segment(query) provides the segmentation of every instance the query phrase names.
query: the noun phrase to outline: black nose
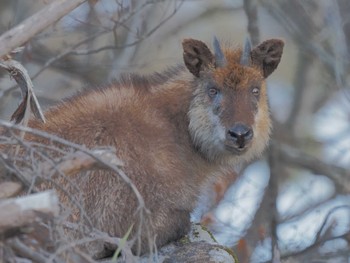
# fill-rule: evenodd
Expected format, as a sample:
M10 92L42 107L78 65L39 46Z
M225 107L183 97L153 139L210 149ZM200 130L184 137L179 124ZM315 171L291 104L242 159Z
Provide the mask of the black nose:
M244 148L247 142L249 142L253 137L253 133L252 129L245 125L240 123L236 124L228 130L228 134L230 139L234 141L238 146L240 148Z

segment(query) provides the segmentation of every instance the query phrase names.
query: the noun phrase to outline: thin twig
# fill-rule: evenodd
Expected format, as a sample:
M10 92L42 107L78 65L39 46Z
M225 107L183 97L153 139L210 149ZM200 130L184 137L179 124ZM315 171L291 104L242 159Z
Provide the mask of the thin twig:
M278 148L280 160L290 165L301 167L308 169L312 171L316 174L320 174L329 177L336 185L339 190L344 193L350 193L350 186L348 182L349 181L348 176L349 178L350 171L344 168L335 165L330 163L327 163L319 159L289 145L283 144L279 144Z
M47 191L18 198L12 198L1 200L0 205L0 209L2 212L0 216L0 233L3 233L8 230L21 227L38 221L38 219L53 217L59 215L59 203L58 198L55 191L51 190Z
M6 121L0 120L0 126L2 126L9 129L13 129L30 133L50 140L50 141L58 143L62 145L70 147L85 153L95 159L106 167L113 171L120 176L124 181L133 191L138 201L141 208L146 210L145 203L140 193L134 184L126 174L119 168L109 163L104 160L99 156L97 156L90 151L85 147L75 143L67 141L57 136L41 131L19 125L12 124Z
M75 55L83 55L94 54L103 51L113 49L123 49L129 47L134 46L138 44L142 41L149 37L157 30L162 26L175 15L183 3L182 1L178 6L176 6L171 14L165 18L163 20L150 30L144 35L136 40L119 46L113 45L109 45L94 49L86 50L76 50L71 52L70 54Z
M30 17L15 27L0 36L0 58L8 53L14 49L22 45L29 40L34 36L42 31L46 28L51 25L81 4L87 0L61 0L59 1L55 1L49 4L41 10Z
M327 225L329 219L332 214L336 211L340 209L348 209L350 212L350 205L341 205L339 206L333 207L333 208L329 210L322 224L316 234L315 239L315 243L319 241L321 239L321 235L324 231L324 229Z
M33 260L33 262L42 263L46 263L47 261L47 256L49 255L44 255L41 253L35 251L30 247L25 244L16 237L15 238L9 239L5 242L16 252L17 252L19 256ZM62 263L65 262L58 258L56 258L54 263Z

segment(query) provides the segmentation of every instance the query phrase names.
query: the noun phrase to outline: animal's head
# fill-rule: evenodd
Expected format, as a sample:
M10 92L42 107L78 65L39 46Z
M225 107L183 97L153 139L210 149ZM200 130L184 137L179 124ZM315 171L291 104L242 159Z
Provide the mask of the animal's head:
M219 42L214 38L214 54L202 41L186 38L183 42L183 56L186 67L194 75L193 84L195 88L189 112L189 127L193 143L209 160L223 159L247 161L262 153L268 142L271 128L265 79L275 70L280 61L284 45L283 41L276 39L271 39L263 42L256 47L252 49L248 40L243 49L221 49Z

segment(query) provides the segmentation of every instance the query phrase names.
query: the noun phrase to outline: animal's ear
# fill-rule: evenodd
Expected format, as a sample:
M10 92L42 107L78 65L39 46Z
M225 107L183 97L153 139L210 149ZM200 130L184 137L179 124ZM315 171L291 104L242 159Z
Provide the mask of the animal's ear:
M251 51L251 57L253 65L259 68L260 68L261 72L266 79L277 67L280 61L283 51L284 43L282 40L276 39L271 39L263 42L256 47Z
M183 49L183 56L184 62L187 68L194 76L199 77L200 72L204 70L209 68L215 64L215 60L214 56L206 45L206 44L201 41L192 39L186 39L182 41Z

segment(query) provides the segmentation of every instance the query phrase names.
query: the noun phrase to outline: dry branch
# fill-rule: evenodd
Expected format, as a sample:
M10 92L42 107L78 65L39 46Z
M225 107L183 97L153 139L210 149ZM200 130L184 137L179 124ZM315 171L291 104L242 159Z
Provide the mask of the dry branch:
M47 261L47 255L41 253L34 250L29 246L22 242L19 238L15 237L11 238L6 241L6 244L9 245L16 255L20 256L21 258L21 261L13 261L16 262L27 262L31 263L33 262L42 263L46 263ZM55 259L55 263L63 263L63 261ZM29 259L28 261L22 261L23 259L22 258Z
M8 71L11 77L16 81L20 88L22 93L22 101L16 110L11 117L11 121L13 120L17 123L23 122L24 125L26 125L29 119L30 115L30 108L34 114L34 116L43 122L45 122L45 119L39 103L35 95L32 82L26 69L18 62L12 59L0 59L0 66Z
M69 147L76 150L83 152L90 156L103 166L105 169L109 169L115 172L116 176L120 176L124 181L133 191L138 201L139 205L139 209L149 212L146 208L144 200L140 193L133 182L130 179L119 167L122 162L116 162L118 163L113 162L111 163L96 155L90 150L81 145L71 142L70 142L52 134L48 134L48 133L27 127L19 125L15 125L6 121L0 120L0 126L6 130L25 132L33 134L33 135L48 139L53 143L57 143L63 147Z
M268 223L270 228L269 230L271 238L271 254L273 259L273 263L277 263L278 263L279 255L278 239L277 228L278 215L277 202L278 195L279 181L280 165L278 153L276 146L272 144L270 147L269 155L270 175L266 193L268 200L268 209L270 218ZM276 262L275 261L276 258Z
M48 5L44 8L35 14L28 18L18 25L0 36L0 58L7 54L14 49L22 45L29 40L34 36L42 31L49 26L57 21L62 17L67 14L81 4L87 0L61 0L59 1L55 1Z
M57 216L59 212L59 203L57 195L54 191L50 190L51 191L47 191L18 198L8 199L0 202L0 234L11 229L16 228L22 227L41 220L49 218L53 216Z
M278 148L279 156L280 160L288 164L304 168L309 170L317 174L324 175L331 179L335 183L336 187L344 193L349 193L350 191L349 177L350 173L348 170L330 163L325 162L293 147L285 144L280 144L275 146Z
M8 198L16 196L21 190L22 189L22 185L18 183L14 182L4 182L0 184L0 199Z
M77 173L81 172L95 168L107 168L103 164L99 162L88 154L84 152L79 151L74 153L64 156L62 160L54 167L52 167L52 164L46 163L43 164L42 171L43 174L50 174L52 169L58 170L67 176L73 175ZM99 157L110 164L120 167L123 165L121 160L116 157L115 152L110 149L95 149L90 152L95 156Z
M247 29L250 36L251 41L254 46L258 44L259 42L260 36L258 24L258 4L256 0L244 0L243 3L244 8L247 18L248 22Z
M330 241L342 239L349 240L350 233L349 232L345 232L337 235L331 236L329 236L325 238L320 238L319 240L315 240L310 246L304 248L299 251L290 252L285 254L281 257L284 260L286 260L290 258L297 259L299 255L300 256L304 255L311 252L311 251L316 250L318 255L320 252L319 248L322 244L323 246L325 242Z

